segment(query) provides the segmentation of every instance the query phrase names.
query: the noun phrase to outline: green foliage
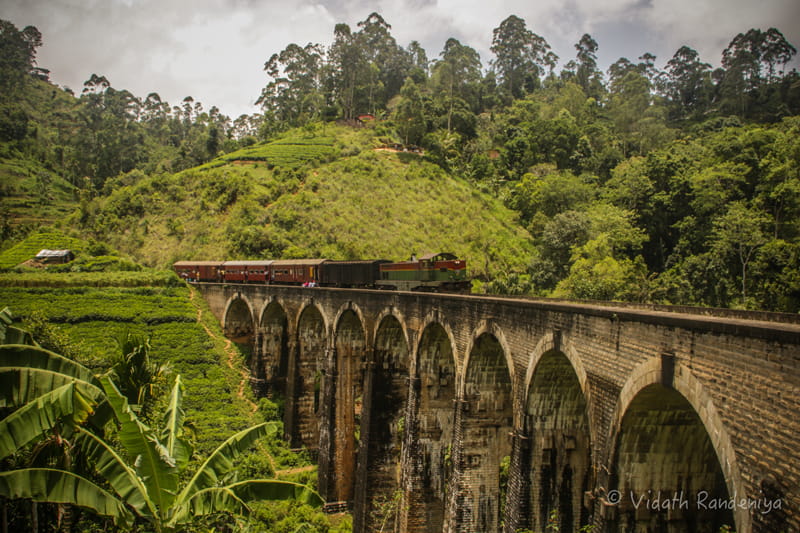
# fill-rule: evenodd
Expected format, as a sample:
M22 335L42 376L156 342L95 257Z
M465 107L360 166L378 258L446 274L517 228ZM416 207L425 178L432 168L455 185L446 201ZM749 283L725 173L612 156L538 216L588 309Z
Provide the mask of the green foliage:
M161 288L177 287L181 285L180 279L171 271L157 271L149 270L145 271L79 272L51 272L59 269L48 269L48 272L28 271L0 274L0 287L138 287L145 289L150 287Z
M279 405L268 398L260 398L258 404L258 410L261 415L265 421L278 420L280 419L281 409Z
M262 162L271 168L278 167L292 169L311 163L318 163L334 156L334 137L286 137L267 143L248 147L225 155L217 160L210 162L206 167L214 167L225 163Z
M17 242L43 223L56 223L66 235L90 236L75 262L52 270L113 272L114 284L134 281L116 274L145 265L165 268L178 259L331 257L335 259L369 257L403 258L413 252L448 250L467 258L478 285L492 292L551 294L562 281L562 294L594 294L677 303L797 310L795 246L800 238L800 142L798 73L782 71L797 51L775 27L736 34L722 54L722 67L715 71L693 50L683 45L660 71L650 53L635 63L623 58L610 66L604 83L595 58L599 45L588 33L575 45L577 55L558 72L547 40L529 30L526 21L511 15L493 31L491 67L485 74L471 45L450 38L433 63L417 42L402 49L379 13L372 13L355 28L337 24L331 47L289 45L265 63L270 80L261 95L264 114L229 119L189 97L174 107L153 93L142 99L93 73L78 98L30 73L42 37L34 27L20 30L3 20L1 69L8 91L0 92L1 268L14 268L42 247L82 248L79 242ZM764 241L745 255L723 245L725 213L738 201L763 220ZM375 149L397 141L422 145L425 155L378 153ZM605 288L587 287L581 279L604 272L612 276ZM19 282L45 286L49 282L24 271ZM635 276L637 289L622 296L616 287ZM619 212L596 206L599 201L625 211L626 226L620 224ZM109 284L99 276L78 283ZM604 233L605 245L593 242Z
M647 285L646 266L640 257L635 260L615 258L607 234L603 234L575 251L576 256L567 277L560 281L551 295L555 297L591 300L603 300L646 301L649 295Z
M595 187L570 172L559 172L551 167L545 166L538 168L536 173L529 173L524 175L514 188L509 201L510 206L520 212L523 221L531 221L537 213L541 213L547 217L551 217L568 210L583 207L590 203L595 194Z
M126 331L115 339L119 347L118 355L112 362L110 371L118 387L129 403L143 415L156 395L155 391L159 381L163 379L168 370L167 366L154 364L150 359L150 338Z
M229 438L214 451L179 491L178 475L188 464L192 449L184 436L184 413L181 406L182 386L178 376L167 406L160 438L139 420L126 399L107 376L97 379L86 367L35 346L3 345L0 349L1 375L7 384L18 383L18 387L4 386L3 406L20 407L1 421L3 439L0 443L0 458L4 458L26 446L52 428L69 438L74 435L76 446L112 490L108 493L88 478L65 470L33 468L13 470L0 475L0 491L6 498L32 498L37 501L78 505L128 526L134 521L131 511L158 531L171 530L199 516L224 511L248 515L247 501L269 499L291 499L318 506L323 502L318 495L301 485L277 480L256 480L238 481L230 475L232 460L242 453L271 428L274 434L277 428L264 423L244 430ZM107 441L85 428L84 423L91 416L95 418L112 409L117 425L116 440L125 452L121 454ZM141 349L142 344L129 338L123 343Z
M48 231L44 230L29 236L25 239L9 249L0 254L0 268L7 268L15 266L23 262L34 258L39 251L43 249L69 249L77 254L85 250L87 245L86 241L73 237L68 236L61 232L57 231Z

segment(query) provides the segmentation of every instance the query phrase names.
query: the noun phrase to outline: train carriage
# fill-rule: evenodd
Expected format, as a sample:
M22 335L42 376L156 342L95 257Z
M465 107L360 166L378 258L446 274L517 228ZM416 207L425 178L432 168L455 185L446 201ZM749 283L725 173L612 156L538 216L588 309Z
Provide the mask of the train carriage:
M270 267L274 261L270 260L248 260L246 261L225 261L223 264L223 278L225 282L238 283L268 283L270 280Z
M301 285L312 284L319 284L319 277L320 267L327 259L300 259L298 260L277 260L272 262L271 269L271 282L279 284Z
M182 261L174 263L173 267L178 276L186 281L193 282L218 282L222 281L222 271L223 261Z
M324 259L208 261L180 261L173 265L175 272L183 279L189 282L276 284L352 288L374 288L409 291L456 292L469 293L471 284L467 277L466 262L449 253L436 253L400 262L391 262L383 260L367 260L335 261Z

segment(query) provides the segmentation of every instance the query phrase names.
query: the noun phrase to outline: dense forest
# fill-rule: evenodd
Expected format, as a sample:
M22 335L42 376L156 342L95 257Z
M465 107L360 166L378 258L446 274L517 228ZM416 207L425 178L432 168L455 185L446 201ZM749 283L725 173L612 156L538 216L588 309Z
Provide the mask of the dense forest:
M588 33L577 41L573 58L557 58L544 37L533 32L521 18L509 15L492 33L491 59L485 65L470 44L450 38L434 58L416 42L399 46L384 19L375 12L355 26L336 24L331 46L290 44L265 60L266 83L257 101L264 113L231 118L188 97L174 107L154 92L143 98L114 87L106 77L92 73L79 94L50 84L35 55L44 38L36 29L0 21L0 169L4 241L10 244L36 227L56 221L85 237L111 242L143 264L163 266L177 258L155 252L151 241L158 237L155 204L167 219L169 207L187 209L185 189L197 188L196 222L225 229L223 252L231 257L292 257L305 254L344 259L382 251L379 242L346 243L348 227L329 226L322 242L301 216L338 200L318 195L344 176L363 176L364 182L424 176L432 184L455 179L493 213L513 212L516 226L501 238L509 250L490 250L492 242L476 242L473 265L493 265L475 269L480 290L497 293L799 311L800 301L800 73L787 69L797 51L777 29L751 29L732 37L716 69L686 45L664 62L649 53L619 59L604 72L597 65L598 44ZM305 138L308 146L328 146L316 156L288 166L268 163L263 175L236 172L216 163L229 155ZM424 154L392 171L365 149L392 145ZM188 235L189 222L173 212L163 231L179 242ZM440 209L458 211L460 203L444 208L449 189L441 193ZM490 239L489 234L477 229L462 239ZM144 219L151 227L129 229ZM450 242L451 249L464 250L463 243ZM373 200L392 202L390 193ZM201 164L211 169L198 179Z

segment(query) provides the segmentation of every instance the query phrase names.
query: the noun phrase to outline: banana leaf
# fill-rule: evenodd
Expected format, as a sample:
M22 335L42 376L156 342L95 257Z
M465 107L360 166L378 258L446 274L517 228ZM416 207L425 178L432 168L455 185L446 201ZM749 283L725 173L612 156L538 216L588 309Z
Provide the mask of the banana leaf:
M224 511L240 515L246 515L251 511L245 502L268 500L291 500L317 507L321 507L324 502L320 495L306 486L292 482L276 480L249 480L230 485L226 487L210 487L196 492L186 501L176 507L168 525L173 527L184 522L190 517Z
M155 436L153 431L139 420L130 407L127 400L119 391L109 377L105 376L101 380L109 402L113 409L119 425L118 437L135 467L136 472L146 487L149 498L153 503L153 507L159 510L160 520L164 520L175 500L178 484L178 471L173 460Z
M272 421L251 427L241 431L230 437L212 453L195 474L178 497L178 504L181 505L198 492L207 488L217 486L221 476L231 470L234 459L240 454L246 451L260 438L268 434L275 434L278 430L278 425Z
M0 407L18 406L29 402L45 393L72 381L80 381L102 393L102 385L89 369L69 359L36 346L20 345L0 345Z
M192 452L192 448L187 439L183 438L183 433L185 417L185 413L182 407L182 386L180 374L176 378L165 414L161 439L165 444L168 453L174 460L179 470L183 470L189 462Z
M11 325L13 322L13 317L9 308L5 307L0 312L0 344L15 344L36 345L30 333L26 331Z
M133 523L134 517L117 498L85 478L61 470L36 468L16 470L7 472L0 472L0 495L10 499L25 498L40 502L70 504L90 509L99 515L112 517L118 525L129 529Z
M109 444L92 433L82 429L76 438L76 446L83 452L94 469L105 479L123 502L135 509L138 515L146 517L156 517L159 513L153 506L153 502L148 498L147 489L130 466L125 461Z
M87 396L77 383L68 383L49 392L30 402L0 421L0 459L7 457L38 438L60 424L62 428L68 430L86 420L93 409L96 400Z

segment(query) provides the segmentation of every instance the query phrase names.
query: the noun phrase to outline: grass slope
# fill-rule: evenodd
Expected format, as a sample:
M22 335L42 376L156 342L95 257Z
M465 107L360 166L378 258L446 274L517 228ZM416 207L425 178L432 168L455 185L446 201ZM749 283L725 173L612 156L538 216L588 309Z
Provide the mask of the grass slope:
M284 139L231 153L206 165L173 175L145 176L84 208L77 216L85 228L122 251L151 266L166 267L178 259L327 257L333 259L373 258L404 259L414 253L450 251L467 259L473 274L486 278L507 271L524 271L532 251L531 236L519 228L515 215L498 201L475 190L465 181L455 178L419 156L374 150L380 144L372 131L328 125L318 131L292 131Z
M143 287L36 287L0 286L0 303L11 308L15 316L26 318L38 313L65 334L76 347L82 359L99 370L105 367L113 354L118 350L115 339L125 331L148 335L152 343L152 356L161 363L168 363L174 372L182 375L186 390L186 406L201 438L198 442L205 451L252 422L246 417L246 407L231 409L232 394L238 379L236 372L219 363L225 359L224 353L207 334L197 319L198 311L189 298L189 290L186 286L172 287L161 286ZM219 328L213 319L206 326Z
M366 151L358 156L340 160L319 168L295 194L283 196L269 207L267 214L271 229L291 247L287 250L291 256L319 256L340 259L363 257L379 257L395 260L406 259L413 253L449 251L468 259L473 274L490 275L495 271L523 270L531 251L529 237L517 227L515 216L496 200L477 192L465 182L453 178L434 165L414 155Z
M0 268L11 268L35 257L37 253L43 249L71 249L76 255L86 250L88 245L86 241L65 235L64 233L54 230L42 230L30 235L10 248L0 253Z
M60 134L59 130L65 127L64 121L78 106L77 100L65 91L46 82L31 78L26 83L25 96L13 102L28 119L27 129L34 135L21 142L0 142L0 217L3 223L14 227L47 225L62 219L74 210L78 202L75 187L51 168L56 168L55 161L47 161L47 148L56 142Z

